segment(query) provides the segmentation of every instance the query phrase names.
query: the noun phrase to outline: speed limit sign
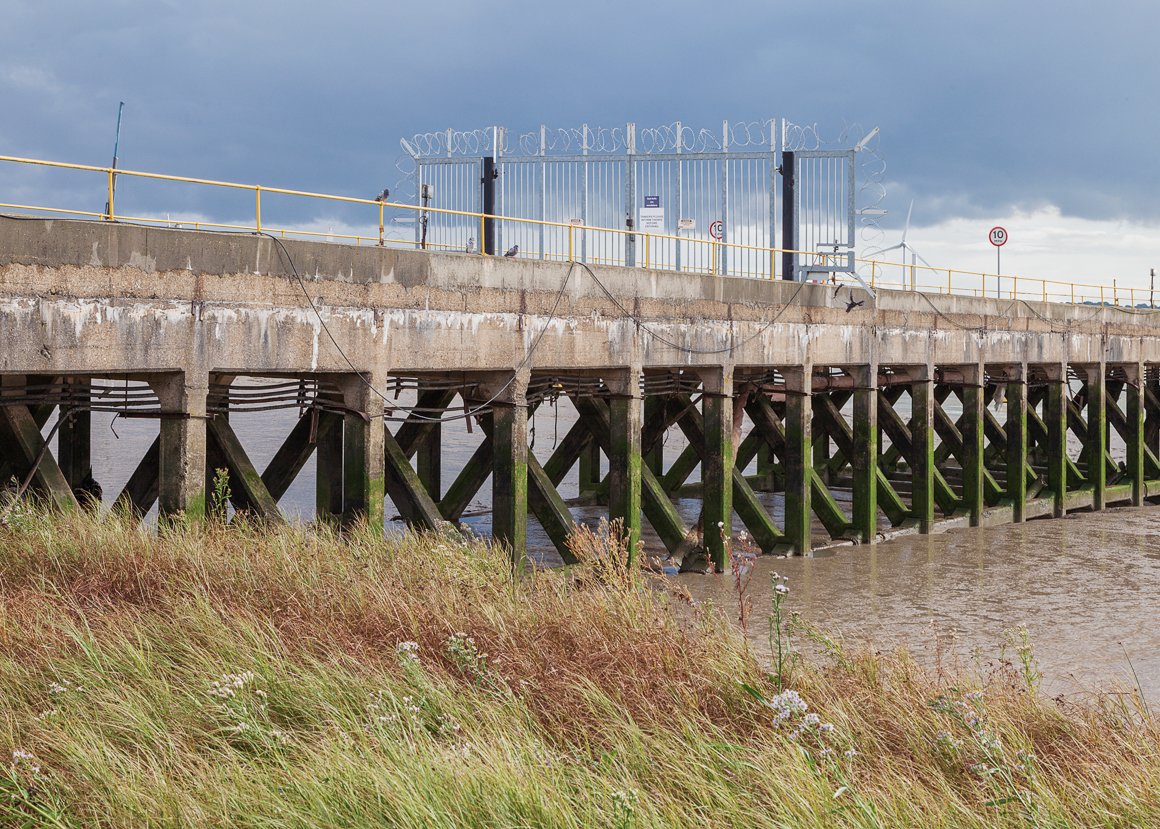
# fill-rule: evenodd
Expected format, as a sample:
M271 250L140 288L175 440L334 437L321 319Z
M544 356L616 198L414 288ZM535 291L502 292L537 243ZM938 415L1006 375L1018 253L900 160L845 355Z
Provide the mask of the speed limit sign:
M1004 227L996 226L991 229L989 233L989 240L991 244L997 247L1003 246L1008 241L1008 234Z

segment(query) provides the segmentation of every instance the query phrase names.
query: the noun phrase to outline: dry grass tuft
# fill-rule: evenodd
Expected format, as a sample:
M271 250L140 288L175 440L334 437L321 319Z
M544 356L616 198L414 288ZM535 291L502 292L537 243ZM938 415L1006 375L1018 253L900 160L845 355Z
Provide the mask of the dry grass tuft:
M0 530L0 750L0 825L430 825L621 826L1148 825L1160 812L1160 766L1156 724L1123 697L1067 708L1036 693L1032 676L1015 666L984 676L921 667L905 653L848 652L827 639L825 661L791 660L780 677L756 662L727 621L701 607L694 626L677 623L664 582L627 573L627 549L615 526L578 530L570 545L582 564L566 571L533 573L512 582L504 552L454 534L379 539L364 531L340 538L323 528L272 528L214 523L154 535L114 518L25 515Z

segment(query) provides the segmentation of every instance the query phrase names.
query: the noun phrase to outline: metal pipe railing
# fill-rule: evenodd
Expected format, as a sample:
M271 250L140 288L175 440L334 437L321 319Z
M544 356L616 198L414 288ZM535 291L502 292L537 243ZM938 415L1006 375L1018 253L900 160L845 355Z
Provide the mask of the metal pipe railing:
M540 228L540 250L522 252L539 258L573 260L576 255L576 231L582 231L589 240L603 233L613 238L643 241L643 267L667 267L663 250L703 251L704 257L685 256L680 271L716 275L753 275L764 278L776 278L776 257L784 253L810 257L816 265L824 265L847 254L767 247L676 235L553 221L406 204L277 187L115 168L0 155L0 162L100 174L106 177L107 211L97 212L19 203L0 203L0 208L114 221L208 229L249 231L288 237L338 239L359 244L415 246L416 241L388 238L385 231L385 209L414 212L417 221L432 215L462 218L469 226L478 224L480 242L478 249L481 253L487 220ZM1129 306L1136 306L1135 288L1127 287L1123 293L1113 284L1111 303L1106 302L1104 285L1004 275L873 259L854 260L868 270L870 288L975 296L1071 303L1091 302L1085 297L1098 295L1100 304L1120 305L1125 293ZM115 199L115 184L118 177L254 191L253 225L118 214ZM263 222L263 194L304 198L343 204L374 206L377 212L377 235L324 232L301 229L271 227ZM746 255L755 263L769 261L769 274L745 269ZM462 246L427 240L426 249L457 250ZM548 230L553 228L560 251L548 250ZM721 266L723 251L729 251L728 263L740 263L728 271ZM602 255L602 263L624 265L623 260ZM834 274L833 281L855 283L849 275ZM887 277L890 272L900 275L896 284ZM988 275L995 283L989 294ZM705 264L689 265L698 259Z

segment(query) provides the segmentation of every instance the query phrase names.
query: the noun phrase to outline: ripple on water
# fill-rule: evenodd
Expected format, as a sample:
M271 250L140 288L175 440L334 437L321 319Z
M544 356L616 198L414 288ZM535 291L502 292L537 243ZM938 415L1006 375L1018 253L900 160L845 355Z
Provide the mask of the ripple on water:
M770 574L775 571L790 578L789 609L849 640L908 645L917 654L933 655L932 622L942 634L954 634L956 651L965 656L977 647L987 656L997 656L1002 642L1019 626L1027 626L1049 693L1101 689L1114 683L1132 684L1129 657L1147 698L1160 698L1160 630L1152 624L1160 592L1159 507L1148 506L989 528L957 529L943 534L904 536L872 546L841 548L835 555L788 559L760 558L750 587L756 614L770 606ZM686 575L678 577L694 597L733 607L732 578ZM760 625L754 625L754 645L759 649L768 647Z

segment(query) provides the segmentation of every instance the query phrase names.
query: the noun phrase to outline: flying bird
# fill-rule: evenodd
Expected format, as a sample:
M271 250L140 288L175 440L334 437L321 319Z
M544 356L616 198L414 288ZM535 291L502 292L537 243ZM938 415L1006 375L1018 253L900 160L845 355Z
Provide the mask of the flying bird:
M389 198L390 194L388 188L384 188L380 193L375 199L375 201L382 202L386 202Z
M846 311L847 313L851 312L854 308L859 307L864 305L865 300L856 300L851 299L847 301Z
M519 252L519 248L518 244L513 246L507 250L504 256L509 258L517 256Z

